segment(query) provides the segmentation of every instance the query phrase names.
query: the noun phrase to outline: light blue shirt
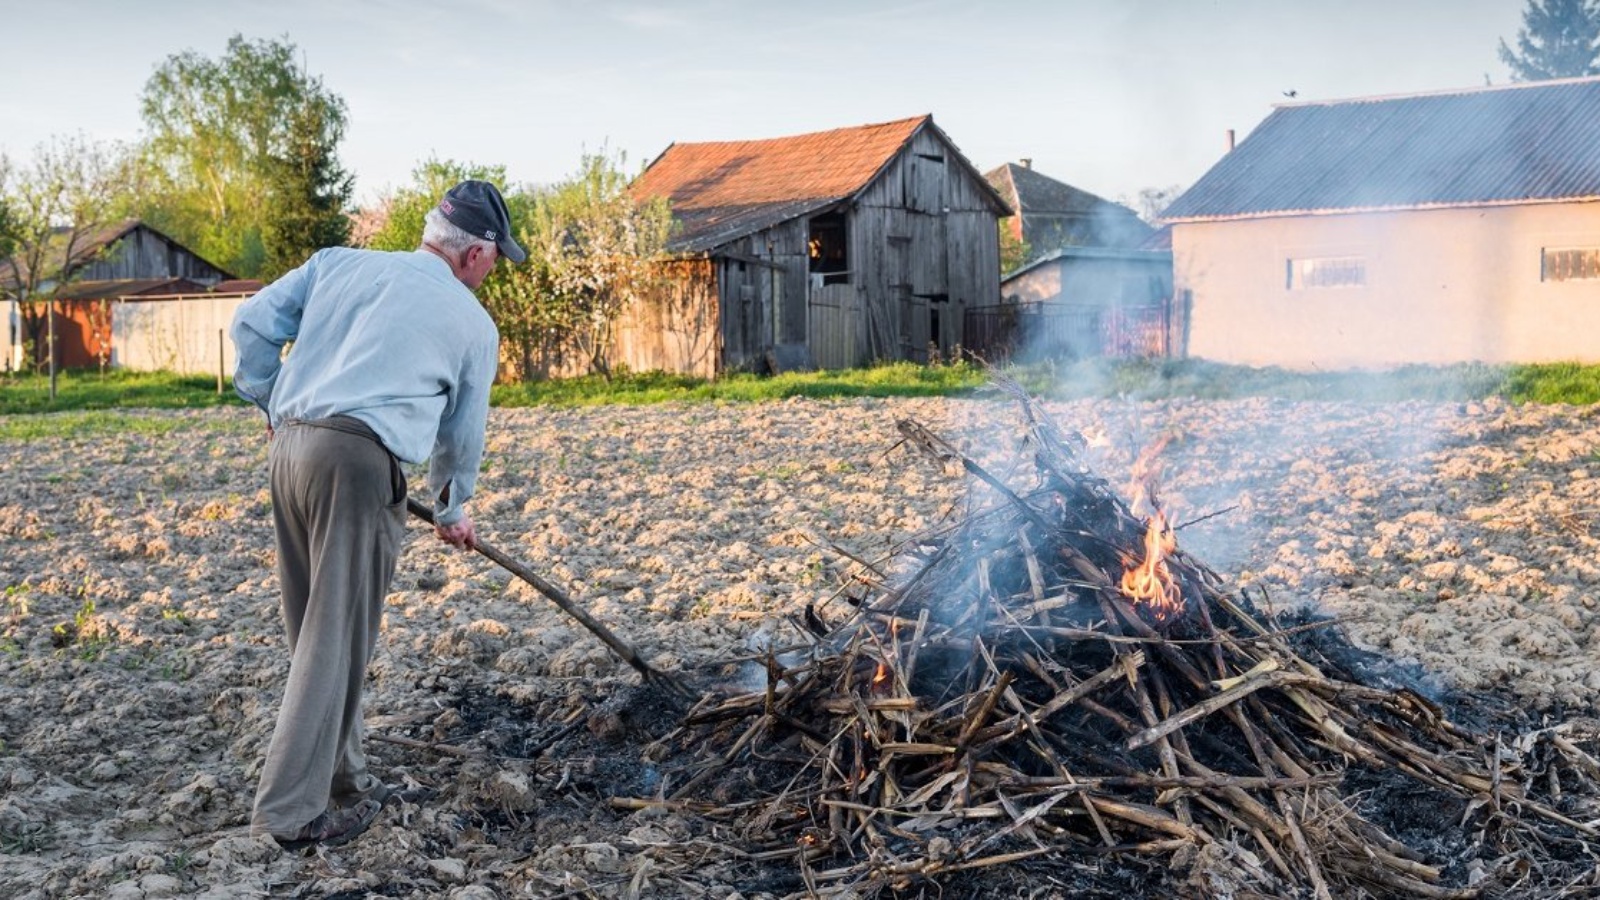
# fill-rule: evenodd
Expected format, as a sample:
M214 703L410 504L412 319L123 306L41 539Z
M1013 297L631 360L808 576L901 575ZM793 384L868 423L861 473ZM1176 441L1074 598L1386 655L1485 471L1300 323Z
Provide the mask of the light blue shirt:
M431 458L428 483L438 523L449 525L463 518L462 504L473 492L482 455L490 389L497 368L498 332L488 314L442 259L427 251L393 252L332 248L318 251L306 263L259 291L237 310L230 333L237 348L236 392L265 410L274 428L288 419L317 419L337 415L351 416L367 424L397 458L413 464ZM287 356L281 349L292 340Z

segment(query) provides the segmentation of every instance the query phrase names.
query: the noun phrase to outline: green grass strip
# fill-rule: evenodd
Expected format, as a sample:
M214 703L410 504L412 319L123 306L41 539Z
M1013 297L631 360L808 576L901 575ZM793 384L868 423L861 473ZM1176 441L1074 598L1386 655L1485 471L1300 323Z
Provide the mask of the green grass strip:
M49 377L38 374L0 376L0 415L127 408L200 408L244 404L232 390L231 383L224 383L224 392L218 395L215 376L188 376L162 372L133 372L119 369L101 373L91 370L69 370L58 373L56 399L49 397Z
M1038 396L1051 399L1114 398L1149 400L1179 398L1220 399L1267 397L1295 400L1394 402L1405 400L1466 401L1498 396L1515 403L1590 405L1600 402L1600 366L1577 364L1408 366L1381 372L1307 372L1217 364L1201 360L1085 360L1067 363L1041 363L1001 370ZM928 366L902 362L851 370L785 374L772 377L736 373L714 380L658 372L636 373L495 385L491 402L501 407L623 405L643 405L670 402L764 402L798 397L817 398L964 396L984 393L990 377L984 368L966 363ZM0 416L142 408L202 408L243 405L228 385L219 397L214 377L118 371L61 373L56 400L48 398L48 379L41 375L0 375ZM55 434L70 426L6 424L4 434L12 435L34 426ZM101 428L100 420L83 420L81 428Z

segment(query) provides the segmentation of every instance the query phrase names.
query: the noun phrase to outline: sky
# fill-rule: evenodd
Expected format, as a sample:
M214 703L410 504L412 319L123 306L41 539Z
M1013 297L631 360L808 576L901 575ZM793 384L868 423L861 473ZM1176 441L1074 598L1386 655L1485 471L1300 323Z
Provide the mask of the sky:
M219 58L231 36L287 39L300 49L305 67L348 104L349 125L339 158L356 177L358 203L410 183L413 168L431 157L505 167L512 183L549 184L575 173L585 152L623 153L633 172L673 143L768 138L928 114L980 171L1028 157L1039 172L1110 199L1132 202L1142 189L1190 186L1223 154L1229 128L1242 140L1279 103L1447 90L1509 81L1496 52L1500 39L1514 41L1524 0L1016 0L1005 4L969 0L814 0L774 3L757 0L435 0L211 0L207 2L100 0L0 0L0 152L20 164L53 135L133 142L142 135L139 100L144 83L164 59L188 50Z

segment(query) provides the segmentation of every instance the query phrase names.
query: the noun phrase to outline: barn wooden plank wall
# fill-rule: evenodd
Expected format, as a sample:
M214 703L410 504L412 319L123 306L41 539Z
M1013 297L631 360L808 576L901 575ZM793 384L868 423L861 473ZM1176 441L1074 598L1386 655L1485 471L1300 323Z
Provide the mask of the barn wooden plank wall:
M861 311L857 303L857 292L851 284L833 284L812 289L809 305L809 343L814 364L821 369L844 369L860 365L861 355L858 345Z
M201 284L212 285L231 276L184 248L143 225L137 225L121 238L113 249L75 274L73 280L82 281L161 277L186 278Z
M709 378L715 375L719 347L717 324L717 275L713 262L707 259L668 260L659 265L660 283L646 300L632 304L617 321L612 365L621 364L636 372L659 370L679 372Z
M996 212L986 185L957 160L956 151L931 128L919 131L878 178L860 194L851 221L852 266L862 311L857 344L866 354L856 364L893 359L926 360L930 344L948 353L960 342L965 308L999 303L999 255Z

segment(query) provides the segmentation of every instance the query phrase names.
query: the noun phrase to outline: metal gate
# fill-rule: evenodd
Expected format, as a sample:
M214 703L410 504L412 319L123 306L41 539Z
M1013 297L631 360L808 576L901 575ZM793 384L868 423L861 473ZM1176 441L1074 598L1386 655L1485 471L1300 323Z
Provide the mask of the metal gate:
M1165 357L1170 355L1168 304L1111 307L1071 304L1026 303L970 308L964 316L963 346L985 360L1073 359L1091 357L1134 358Z

